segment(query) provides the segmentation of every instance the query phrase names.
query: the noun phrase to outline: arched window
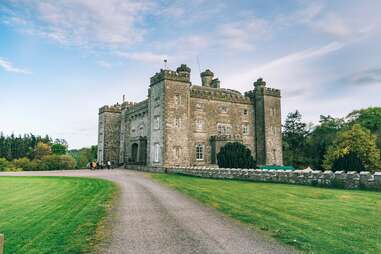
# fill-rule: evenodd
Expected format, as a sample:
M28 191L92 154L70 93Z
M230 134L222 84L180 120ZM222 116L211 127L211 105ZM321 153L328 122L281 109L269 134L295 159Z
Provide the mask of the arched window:
M196 160L204 160L204 145L202 144L197 144L196 147Z

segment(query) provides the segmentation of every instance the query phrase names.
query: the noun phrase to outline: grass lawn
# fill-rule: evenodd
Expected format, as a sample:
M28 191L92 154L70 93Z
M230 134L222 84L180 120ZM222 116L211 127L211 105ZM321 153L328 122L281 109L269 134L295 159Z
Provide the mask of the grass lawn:
M0 177L0 233L5 234L5 253L29 253L87 253L91 250L99 235L97 227L105 216L116 188L113 183L103 180L83 178L51 177Z
M356 191L329 189L294 185L263 183L258 183L239 181L206 179L176 175L160 174L152 174L153 178L191 196L208 205L215 208L231 217L260 229L268 231L275 237L283 242L293 245L300 249L310 253L338 253L342 254L355 253L381 253L381 193L364 191Z

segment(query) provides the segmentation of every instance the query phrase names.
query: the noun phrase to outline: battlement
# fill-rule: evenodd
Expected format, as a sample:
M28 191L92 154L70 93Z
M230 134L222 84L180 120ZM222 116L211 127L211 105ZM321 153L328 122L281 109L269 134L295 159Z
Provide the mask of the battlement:
M251 99L244 96L239 92L234 90L228 89L223 89L219 88L219 89L202 86L192 86L190 92L191 97L206 99L213 100L218 100L222 101L240 103L247 104L251 104Z
M121 113L121 105L117 103L118 104L112 105L106 105L100 108L99 110L99 114L106 113L104 112L115 113Z
M145 100L138 103L134 103L127 109L127 113L130 113L141 110L142 109L148 109L148 99Z
M166 80L170 80L183 82L190 83L190 68L185 65L181 65L177 70L178 71L160 69L160 72L155 74L150 80L150 86L151 86L161 81Z
M279 89L264 87L258 87L254 89L257 90L258 90L258 95L264 95L276 97L281 97L281 94Z
M122 110L127 109L134 106L136 103L134 102L128 101L126 101L122 103L121 108Z

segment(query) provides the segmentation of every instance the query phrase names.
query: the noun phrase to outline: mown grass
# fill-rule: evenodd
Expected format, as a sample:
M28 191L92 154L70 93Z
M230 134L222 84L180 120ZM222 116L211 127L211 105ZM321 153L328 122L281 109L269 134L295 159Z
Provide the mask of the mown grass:
M96 179L59 177L0 177L0 233L5 234L5 253L26 253L30 254L37 253L88 253L92 251L96 242L97 228L106 214L116 188L114 184L108 181Z
M176 175L160 174L153 174L152 177L163 183L191 196L239 221L252 225L256 228L265 230L281 241L294 246L309 253L332 253L336 254L361 253L381 253L381 193L374 192L331 189L294 185L246 182L240 181L206 179Z

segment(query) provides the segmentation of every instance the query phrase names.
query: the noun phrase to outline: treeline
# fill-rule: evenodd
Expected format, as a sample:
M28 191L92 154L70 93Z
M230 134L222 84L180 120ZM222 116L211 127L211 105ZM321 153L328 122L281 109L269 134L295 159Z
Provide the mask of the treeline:
M2 133L0 133L0 171L15 171L54 170L59 170L79 168L85 167L89 161L95 161L97 148L94 146L90 148L84 148L77 150L68 151L68 143L63 139L57 139L53 140L50 136L38 136L31 134L22 135L17 136L13 135L6 136Z
M319 124L314 125L303 122L302 116L298 111L289 113L283 127L283 137L284 165L292 165L298 168L303 168L310 167L316 170L334 170L361 171L365 170L372 171L380 170L381 166L380 158L381 140L381 107L373 107L354 111L344 118L336 118L329 116L320 116Z

